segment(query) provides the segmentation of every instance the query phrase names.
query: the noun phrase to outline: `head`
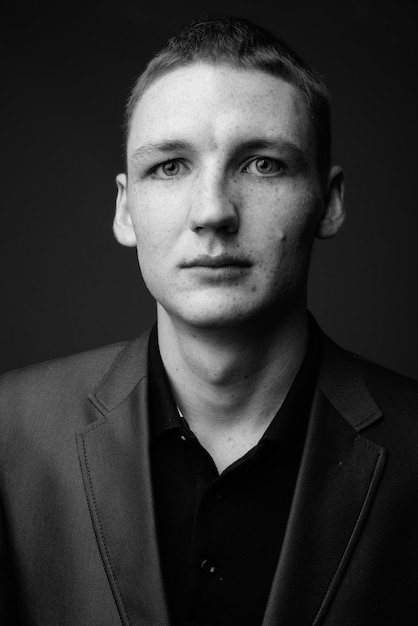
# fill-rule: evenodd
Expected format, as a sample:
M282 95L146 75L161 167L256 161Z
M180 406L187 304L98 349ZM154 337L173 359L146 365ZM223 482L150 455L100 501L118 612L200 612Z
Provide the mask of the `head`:
M192 22L177 35L171 38L163 48L149 63L134 85L126 105L125 118L125 146L128 141L133 114L144 93L157 79L178 68L201 62L217 65L227 65L236 69L257 70L279 77L298 88L306 101L315 131L318 170L322 180L326 179L331 159L331 135L329 93L327 87L318 74L311 69L286 43L267 30L253 24L247 20L224 16L220 16Z
M118 194L114 231L120 244L137 247L139 262L145 282L157 301L159 314L195 327L229 327L262 319L279 319L281 313L292 314L306 306L306 283L312 244L315 236L325 238L334 236L343 222L341 169L330 165L328 98L321 82L281 41L241 20L219 18L193 24L170 42L151 62L133 90L127 108L127 173L117 175Z

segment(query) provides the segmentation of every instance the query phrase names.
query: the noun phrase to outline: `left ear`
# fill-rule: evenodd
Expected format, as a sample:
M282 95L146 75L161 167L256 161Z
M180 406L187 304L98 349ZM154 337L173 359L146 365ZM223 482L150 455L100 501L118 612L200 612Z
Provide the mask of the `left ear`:
M332 166L329 173L323 213L318 223L316 231L316 237L325 239L333 237L338 233L345 219L344 200L344 174L342 168L338 166Z
M137 241L133 224L128 204L127 191L127 175L122 173L116 177L116 181L118 192L116 202L116 208L113 226L114 235L119 243L125 246L132 247L136 246Z

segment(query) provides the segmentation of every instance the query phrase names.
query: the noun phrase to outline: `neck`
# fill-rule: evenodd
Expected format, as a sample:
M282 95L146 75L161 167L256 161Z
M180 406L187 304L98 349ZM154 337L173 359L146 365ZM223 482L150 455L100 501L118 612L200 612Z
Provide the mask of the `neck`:
M171 384L175 399L190 427L198 436L202 443L208 439L229 437L236 433L244 434L248 440L257 441L280 407L301 364L306 350L308 330L306 309L290 315L271 325L264 323L239 328L213 329L190 327L169 316L160 306L158 312L158 333L161 356Z

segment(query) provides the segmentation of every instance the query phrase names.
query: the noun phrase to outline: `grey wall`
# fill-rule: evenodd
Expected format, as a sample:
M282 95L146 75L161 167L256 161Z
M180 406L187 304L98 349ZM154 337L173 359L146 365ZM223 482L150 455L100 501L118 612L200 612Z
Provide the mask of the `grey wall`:
M226 12L253 19L283 37L323 75L331 89L334 111L334 157L347 171L347 222L337 239L316 244L309 295L311 308L324 330L342 345L401 372L418 378L418 339L414 323L418 315L417 277L418 271L416 172L417 122L416 57L412 9L382 7L380 2L342 1L247 3L228 1L199 2L197 10L171 2L151 3L144 14L143 3L120 0L113 5L88 3L48 6L25 9L22 5L3 16L1 29L3 158L1 226L1 371L134 336L154 320L154 306L140 279L134 251L122 248L112 239L111 226L115 194L114 176L122 167L122 111L128 90L148 59L181 24L207 13Z

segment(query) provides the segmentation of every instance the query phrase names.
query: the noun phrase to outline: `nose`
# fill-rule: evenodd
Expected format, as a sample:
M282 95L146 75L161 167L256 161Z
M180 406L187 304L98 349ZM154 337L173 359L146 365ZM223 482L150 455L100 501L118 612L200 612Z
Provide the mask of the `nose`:
M233 197L231 186L223 175L213 172L202 172L197 178L193 187L192 194L190 201L189 222L189 226L191 230L197 233L208 231L222 231L226 233L233 233L238 230L239 222L237 199Z

